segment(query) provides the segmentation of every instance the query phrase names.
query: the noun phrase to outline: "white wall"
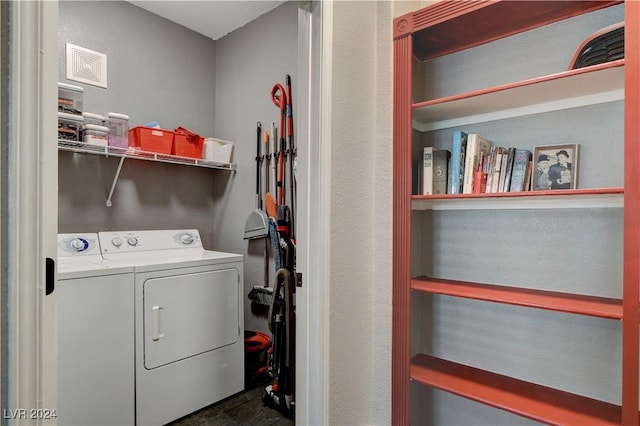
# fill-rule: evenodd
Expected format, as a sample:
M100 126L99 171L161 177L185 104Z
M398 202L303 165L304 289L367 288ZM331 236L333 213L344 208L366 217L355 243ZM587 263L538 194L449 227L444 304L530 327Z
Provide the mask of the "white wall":
M330 137L331 151L330 261L331 265L330 277L328 322L330 330L329 357L329 424L371 424L382 425L391 423L391 325L392 159L392 22L394 17L421 7L418 2L381 1L373 2L340 1L333 3L332 24L332 125Z
M378 176L375 163L376 141L375 83L376 71L376 40L375 35L376 3L336 2L334 8L332 108L333 112L331 171L332 186L331 217L330 328L330 423L366 424L371 422L373 393L373 353L374 283L375 273L373 261L376 241L375 222L376 211L374 181L385 181L384 173Z

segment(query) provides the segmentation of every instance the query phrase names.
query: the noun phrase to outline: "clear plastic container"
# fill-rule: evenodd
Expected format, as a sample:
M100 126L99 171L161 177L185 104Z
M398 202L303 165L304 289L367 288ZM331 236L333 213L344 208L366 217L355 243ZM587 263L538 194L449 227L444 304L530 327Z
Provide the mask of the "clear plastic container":
M76 115L82 115L84 90L82 87L58 82L58 111L64 113Z
M83 125L83 117L80 115L58 112L58 141L64 143L74 145L78 145L82 144L82 136L81 136Z
M106 120L105 116L89 112L84 112L82 113L84 120L85 127L87 125L107 126L106 125Z
M128 148L129 117L126 115L118 113L109 112L107 115L107 127L109 128L108 141L108 145L111 147L124 148L124 149Z
M85 144L107 147L108 141L109 128L105 126L101 126L93 124L85 124L83 131L83 140Z

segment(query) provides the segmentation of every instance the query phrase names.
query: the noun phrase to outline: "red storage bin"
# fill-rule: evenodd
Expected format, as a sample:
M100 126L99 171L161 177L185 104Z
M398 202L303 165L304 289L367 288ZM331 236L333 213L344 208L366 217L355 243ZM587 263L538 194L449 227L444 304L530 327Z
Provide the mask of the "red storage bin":
M197 134L185 128L179 127L175 130L175 134L173 146L171 153L174 155L193 158L201 159L204 146L204 138Z
M129 130L129 147L142 150L143 151L164 154L171 154L174 138L174 132L167 130L142 126L138 126Z
M258 380L265 377L268 370L269 357L272 350L271 338L268 334L258 331L244 330L244 337L245 359L245 386L248 387L258 382Z

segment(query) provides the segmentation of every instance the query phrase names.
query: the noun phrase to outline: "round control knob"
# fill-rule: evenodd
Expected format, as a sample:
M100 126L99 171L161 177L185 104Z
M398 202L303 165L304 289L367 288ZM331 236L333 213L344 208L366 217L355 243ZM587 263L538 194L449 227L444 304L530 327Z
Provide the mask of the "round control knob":
M127 240L128 245L133 246L135 246L134 247L138 245L138 241L137 237L128 237Z
M194 242L194 238L193 235L186 233L181 235L181 243L185 245L189 245L193 243Z
M78 252L82 251L86 249L85 244L83 240L79 238L76 238L72 240L70 244L71 248Z
M118 237L114 237L111 241L112 245L116 247L120 247L122 244L122 240Z

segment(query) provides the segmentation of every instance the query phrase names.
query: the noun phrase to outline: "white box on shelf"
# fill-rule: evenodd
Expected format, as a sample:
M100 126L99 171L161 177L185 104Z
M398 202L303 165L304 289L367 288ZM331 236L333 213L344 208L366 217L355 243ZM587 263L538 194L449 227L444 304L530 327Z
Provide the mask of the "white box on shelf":
M218 163L229 164L231 160L233 148L233 142L212 138L206 138L204 144L203 157L204 160Z

